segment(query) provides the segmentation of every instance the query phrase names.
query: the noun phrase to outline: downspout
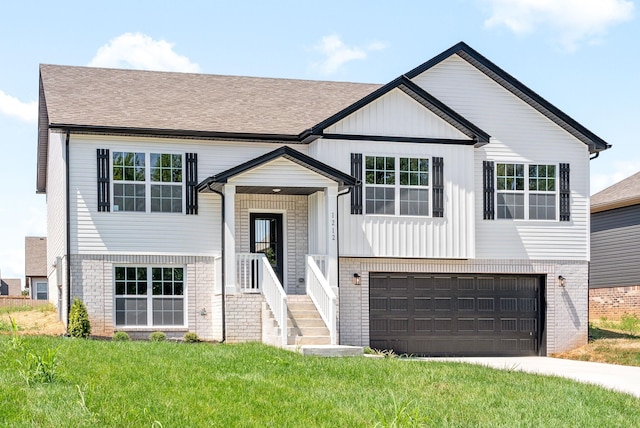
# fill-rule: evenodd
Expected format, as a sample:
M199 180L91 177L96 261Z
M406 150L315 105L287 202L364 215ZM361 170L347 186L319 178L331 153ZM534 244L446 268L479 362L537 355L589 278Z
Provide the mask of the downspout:
M221 198L221 245L222 261L221 274L222 282L221 287L222 309L222 343L224 343L226 339L226 320L225 297L225 286L226 282L225 267L225 257L226 253L225 248L225 198L223 193L211 188L211 182L206 187L212 192L218 194Z
M68 326L71 303L71 289L70 266L70 246L71 242L70 227L70 170L69 152L70 132L67 128L66 134L65 149L65 158L66 164L65 168L66 180L66 247L67 273L66 277L67 299L67 324Z
M599 157L600 153L599 151L597 152L596 152L594 156L589 158L589 160L594 160Z

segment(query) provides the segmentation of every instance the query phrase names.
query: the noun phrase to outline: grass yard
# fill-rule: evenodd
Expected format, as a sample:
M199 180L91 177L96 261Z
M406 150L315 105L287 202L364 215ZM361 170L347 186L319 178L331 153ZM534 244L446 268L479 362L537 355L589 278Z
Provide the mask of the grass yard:
M396 358L352 358L332 359L308 357L254 343L238 345L189 344L165 342L118 342L51 337L2 335L0 341L0 426L15 427L187 427L191 426L296 427L324 426L331 427L389 427L420 426L443 427L562 427L566 426L619 427L640 426L640 400L631 396L561 379L452 363L422 362ZM44 383L42 373L53 376L53 383Z
M604 319L594 321L589 324L589 343L582 347L563 353L554 355L554 357L578 360L633 366L640 366L640 320L634 316L625 316L619 321L612 321Z

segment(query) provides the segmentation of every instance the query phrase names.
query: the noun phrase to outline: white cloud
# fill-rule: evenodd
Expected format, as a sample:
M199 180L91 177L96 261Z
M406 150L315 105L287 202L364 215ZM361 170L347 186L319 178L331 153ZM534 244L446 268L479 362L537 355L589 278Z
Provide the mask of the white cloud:
M369 52L374 51L378 51L386 48L386 44L379 42L374 42L365 47L349 46L345 45L338 35L334 35L323 36L321 41L312 49L321 53L325 56L324 60L320 62L312 64L312 67L317 69L323 74L328 75L335 74L345 63L355 60L361 60L366 58Z
M17 118L23 121L31 123L37 122L38 112L38 101L27 102L23 102L16 98L7 94L0 90L0 113Z
M88 65L93 67L126 68L160 71L201 72L198 64L192 62L186 57L177 53L173 50L175 45L164 40L155 40L143 33L125 33L113 39L98 49L97 53Z
M607 31L609 27L633 19L634 5L631 0L484 0L491 5L492 14L490 18L485 21L485 26L489 28L504 25L515 33L520 35L532 32L539 27L550 29L559 43L566 49L570 51L575 51L581 42L597 42Z
M591 179L591 193L592 195L628 177L640 171L640 159L634 160L614 161L611 170L615 171L608 174L596 173L598 174L592 174Z

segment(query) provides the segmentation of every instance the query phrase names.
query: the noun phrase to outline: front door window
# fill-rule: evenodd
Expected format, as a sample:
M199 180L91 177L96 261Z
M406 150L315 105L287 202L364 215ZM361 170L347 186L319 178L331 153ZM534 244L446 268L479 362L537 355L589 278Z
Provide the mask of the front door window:
M251 227L250 232L251 247L250 250L253 253L263 253L271 265L281 284L283 280L283 255L282 214L277 214L251 213L250 218Z

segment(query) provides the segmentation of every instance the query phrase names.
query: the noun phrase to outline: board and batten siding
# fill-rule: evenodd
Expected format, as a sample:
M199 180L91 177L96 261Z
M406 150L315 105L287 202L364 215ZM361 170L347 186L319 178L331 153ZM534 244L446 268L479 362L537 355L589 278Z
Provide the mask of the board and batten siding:
M399 89L395 89L324 130L324 134L373 135L451 139L460 139L469 140L467 136L430 111Z
M65 134L58 132L49 132L47 184L47 273L49 288L49 300L57 305L58 295L58 280L57 269L63 269L66 264L66 187ZM63 266L55 266L57 256L63 260Z
M340 256L346 257L469 258L475 257L475 225L474 220L473 175L468 173L474 168L473 146L445 144L428 144L334 140L322 139L313 143L310 148L310 155L342 171L350 173L350 153L361 153L366 156L442 157L444 161L444 218L410 216L364 215L351 215L350 210L350 201L348 196L339 197L339 232Z
M424 73L415 77L413 81L490 135L490 143L475 150L475 179L476 257L490 259L506 258L584 260L589 260L589 154L587 146L458 56L454 55ZM550 164L569 163L571 186L571 221L483 220L482 191L482 164L484 160L509 163Z
M186 255L215 255L221 253L220 232L220 196L213 194L200 194L198 198L199 206L198 215L170 213L97 212L96 148L109 149L111 154L116 151L133 151L149 153L183 153L192 152L198 154L198 182L273 150L279 146L273 144L164 139L85 136L72 136L70 149L71 217L71 252L81 254L163 254Z
M235 176L229 179L227 183L239 186L263 186L286 187L324 187L336 185L334 181L314 172L307 168L284 158L277 158L262 165Z
M590 278L589 288L595 288L634 286L640 285L640 205L631 206L593 213L591 217L591 252Z

